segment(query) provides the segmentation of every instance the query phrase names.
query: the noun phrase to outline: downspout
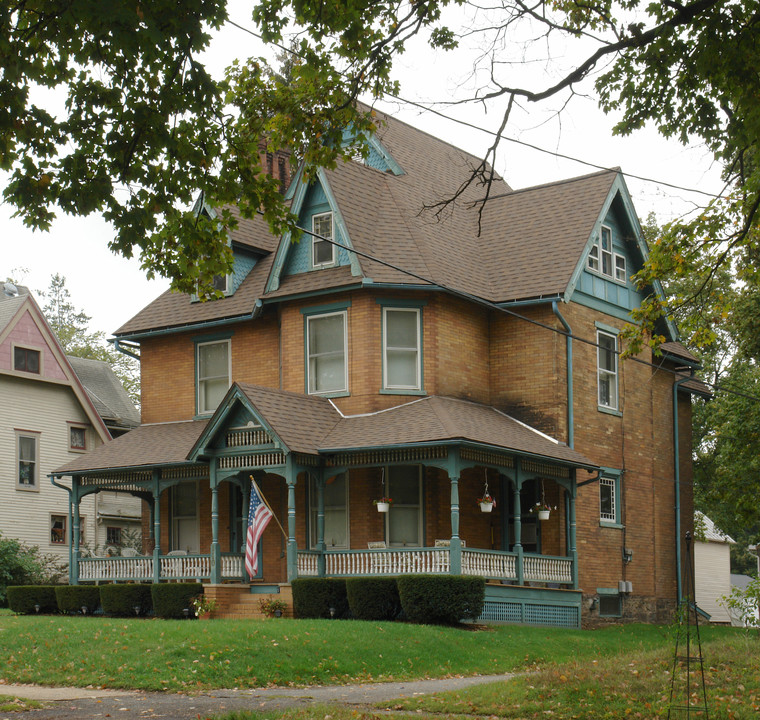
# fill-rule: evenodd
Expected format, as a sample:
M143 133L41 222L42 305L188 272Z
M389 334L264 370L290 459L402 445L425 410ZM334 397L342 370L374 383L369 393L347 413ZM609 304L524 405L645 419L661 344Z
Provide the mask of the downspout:
M55 476L51 475L49 477L52 485L66 491L69 495L68 512L69 544L68 542L69 560L69 584L72 585L76 584L74 575L73 556L73 543L72 520L72 489L56 481Z
M572 331L569 325L561 314L558 308L556 300L552 302L552 311L561 323L567 334L566 339L567 390L567 422L568 426L567 443L570 448L574 448L574 423L573 400L573 364L572 341Z
M117 338L112 338L108 340L114 346L115 350L132 358L140 361L140 356L131 349L124 345L122 345L121 341ZM130 346L135 348L139 346Z
M678 410L678 390L681 384L686 382L691 379L691 376L686 376L676 381L673 386L673 421L674 443L674 473L675 495L675 516L676 554L677 571L676 575L677 585L677 602L679 606L683 599L682 595L681 548L681 520L680 516L681 512L680 491L680 456Z

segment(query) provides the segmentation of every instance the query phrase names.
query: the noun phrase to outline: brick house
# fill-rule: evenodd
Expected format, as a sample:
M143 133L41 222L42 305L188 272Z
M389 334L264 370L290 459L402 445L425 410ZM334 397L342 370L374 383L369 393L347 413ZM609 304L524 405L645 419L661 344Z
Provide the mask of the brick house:
M687 371L698 362L678 341L675 326L663 324L663 355L619 361L619 333L641 298L630 279L647 252L623 177L616 169L515 192L497 177L481 216L472 204L483 190L472 186L439 217L424 208L455 192L478 159L414 128L385 115L364 161L347 162L305 184L297 172L287 194L306 231L299 243L271 236L261 220L242 220L230 239L236 261L232 275L217 280L224 297L210 302L167 291L116 332L117 342L139 348L142 368L142 425L115 442L57 470L77 487L119 489L146 499L152 510L144 519L145 555L119 567L82 558L77 580L201 578L230 610L234 594L285 592L294 577L443 572L484 575L488 580L484 619L574 626L606 619L665 620L680 594L680 536L692 523L690 393L701 389ZM271 522L262 539L260 574L251 584L243 574L242 551L251 477L255 477L283 529ZM497 500L492 512L483 512L477 501L487 493ZM393 497L389 512L379 513L372 500ZM550 506L549 519L538 520L538 504Z

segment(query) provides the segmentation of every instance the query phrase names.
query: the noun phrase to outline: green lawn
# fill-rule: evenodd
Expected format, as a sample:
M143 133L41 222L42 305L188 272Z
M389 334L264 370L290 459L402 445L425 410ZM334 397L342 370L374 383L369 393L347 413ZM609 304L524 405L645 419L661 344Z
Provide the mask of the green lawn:
M671 628L643 625L612 626L603 630L585 631L517 626L478 628L453 628L394 623L312 620L176 621L50 616L16 616L0 613L0 678L9 682L193 692L216 688L349 683L511 672L528 673L503 683L393 705L419 718L429 713L507 718L548 717L555 718L656 717L669 691L674 640ZM760 672L758 661L760 646L757 636L726 628L701 628L710 691L717 708L710 717L739 719L758 716ZM328 712L312 709L277 717L343 719L343 710L331 708Z

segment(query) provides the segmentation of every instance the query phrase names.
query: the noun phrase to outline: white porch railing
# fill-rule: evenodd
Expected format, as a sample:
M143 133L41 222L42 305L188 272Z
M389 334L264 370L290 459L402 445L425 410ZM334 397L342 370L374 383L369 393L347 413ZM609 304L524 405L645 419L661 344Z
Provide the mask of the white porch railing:
M449 548L354 550L325 552L325 575L335 577L370 575L374 576L423 573L450 573ZM518 577L518 559L515 553L467 548L462 550L462 575L482 576L488 579L517 581ZM571 558L523 554L523 582L540 582L573 585L573 562ZM319 553L315 551L299 551L297 561L298 577L315 577L319 575Z
M128 581L149 582L154 579L154 560L152 556L139 556L135 557L115 557L101 558L97 557L81 558L78 564L78 576L80 581L94 581L98 582L115 581ZM159 556L160 580L209 580L211 576L211 555L198 555ZM243 554L222 554L221 559L221 575L223 579L241 579L243 572Z

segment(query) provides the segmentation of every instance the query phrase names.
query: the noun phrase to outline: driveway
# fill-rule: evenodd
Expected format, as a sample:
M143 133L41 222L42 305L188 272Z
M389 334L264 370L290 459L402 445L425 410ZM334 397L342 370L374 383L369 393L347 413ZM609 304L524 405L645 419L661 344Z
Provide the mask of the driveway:
M303 688L267 688L236 690L217 690L199 695L192 695L71 688L54 688L24 685L0 685L0 693L37 700L46 703L45 709L3 715L0 720L82 720L112 718L119 720L139 720L145 718L162 718L168 720L195 720L235 710L269 711L312 704L339 703L358 706L464 688L479 684L506 681L511 675L500 675L451 678L393 683L382 683L336 686L318 686Z

